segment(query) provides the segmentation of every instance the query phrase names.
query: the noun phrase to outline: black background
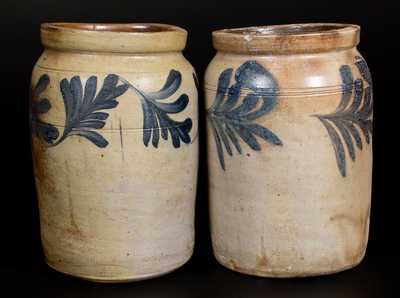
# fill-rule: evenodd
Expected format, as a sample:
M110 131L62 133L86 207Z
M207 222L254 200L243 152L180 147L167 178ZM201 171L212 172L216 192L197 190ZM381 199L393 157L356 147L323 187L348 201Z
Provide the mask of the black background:
M389 28L397 26L397 19L385 16L382 1L285 1L180 1L174 0L158 1L108 0L86 1L82 0L58 1L45 0L31 1L1 0L0 7L1 66L0 99L0 113L3 126L1 132L1 167L2 173L0 231L0 277L2 289L9 288L14 292L6 297L15 297L20 290L25 292L24 297L246 297L349 297L353 298L390 297L396 294L391 287L399 254L395 239L398 235L396 214L399 197L390 189L397 179L390 169L395 164L397 131L394 121L396 103L399 99L391 89L398 77L393 63L398 47L394 39L390 39ZM39 39L39 24L49 21L104 22L154 22L174 24L189 30L189 36L185 56L193 64L202 79L207 65L215 53L211 43L211 31L223 28L257 25L309 22L334 22L355 23L362 26L361 42L359 49L369 64L374 80L374 174L370 240L366 257L362 264L353 270L325 277L285 280L264 279L246 276L232 272L218 265L212 255L208 224L206 155L204 143L204 113L200 114L201 131L200 136L201 147L199 181L196 216L196 243L194 256L188 264L174 273L157 279L135 283L118 285L95 284L75 279L58 273L45 266L42 259L39 231L38 213L33 180L30 150L28 114L28 92L32 67L43 50ZM200 107L204 103L200 93Z

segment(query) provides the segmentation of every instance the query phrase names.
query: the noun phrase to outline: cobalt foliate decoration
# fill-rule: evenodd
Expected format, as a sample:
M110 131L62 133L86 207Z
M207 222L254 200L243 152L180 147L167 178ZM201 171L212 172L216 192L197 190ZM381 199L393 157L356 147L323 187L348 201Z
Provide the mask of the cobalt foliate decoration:
M269 129L253 122L257 119L272 111L276 105L279 89L278 83L271 73L261 65L255 61L247 61L237 69L234 76L235 81L231 86L230 83L233 73L233 69L231 68L224 70L219 77L215 100L212 105L207 111L209 120L213 131L220 163L223 170L225 170L225 163L223 149L223 145L228 155L232 156L233 152L231 146L232 143L240 155L243 152L239 141L239 137L253 150L260 151L261 147L256 137L257 136L274 145L282 145L282 141ZM247 93L243 100L239 103L240 94Z
M87 79L84 90L79 76L72 77L70 81L63 79L60 83L60 87L65 107L66 117L64 131L61 137L54 145L61 143L67 137L73 135L81 136L86 138L98 147L103 148L108 145L108 141L99 133L95 131L104 127L109 114L100 110L113 109L118 105L117 98L126 92L128 85L124 84L118 85L118 76L114 74L109 74L106 77L100 90L96 96L97 82L97 76L92 76Z
M110 114L100 111L102 110L115 108L119 103L115 99L127 91L128 86L124 84L117 86L118 82L118 76L111 74L106 77L102 87L96 96L97 82L97 76L88 77L84 90L79 76L73 76L69 82L65 77L60 83L60 89L64 103L65 109L65 124L63 134L59 138L59 132L57 128L50 124L42 122L37 115L43 113L50 111L51 105L48 99L35 100L39 94L46 89L50 81L49 76L45 74L41 76L33 92L32 110L31 114L32 130L35 134L40 136L51 146L58 145L68 137L74 135L82 136L86 138L97 146L103 148L108 145L108 141L99 133L94 130L104 128L106 120Z
M191 140L189 133L192 127L192 121L189 117L182 121L173 120L169 115L179 113L183 111L189 103L189 97L185 94L181 94L174 102L166 103L163 101L174 95L180 86L181 85L182 77L180 72L175 70L171 70L163 87L158 92L143 92L135 87L126 80L122 78L119 78L140 96L143 110L144 121L143 126L143 143L147 147L151 139L153 147L157 148L159 143L160 135L165 140L167 140L170 134L174 148L179 148L182 140L183 143L189 144Z
M352 71L349 65L345 65L341 66L340 71L342 82L342 95L341 100L335 112L327 115L315 115L322 123L325 127L331 140L335 153L337 163L341 176L346 177L346 162L345 145L352 161L355 161L356 155L355 145L359 150L363 150L363 143L361 135L363 135L367 144L370 144L372 135L373 92L372 87L372 79L367 64L363 58L357 56L355 63L362 77L354 80Z
M53 125L45 122L39 119L39 115L46 113L51 109L51 105L50 101L46 98L40 98L41 94L48 86L50 82L49 75L45 74L40 77L40 78L35 86L31 92L31 98L30 107L31 111L30 115L31 119L31 127L32 133L41 138L48 143L51 144L59 137L59 132L57 128Z
M80 76L74 76L69 80L65 78L60 82L60 89L64 103L66 118L63 134L59 137L58 129L54 126L38 119L38 114L48 112L52 106L47 99L37 99L49 84L49 76L45 74L41 77L33 91L32 110L31 116L33 132L44 139L51 146L58 145L68 137L74 135L84 137L100 148L106 147L109 143L100 133L95 131L103 128L109 115L104 110L117 108L118 104L117 98L124 94L129 89L134 90L140 97L144 114L143 135L143 143L147 147L151 138L153 147L158 147L160 133L164 140L168 140L168 132L171 136L172 143L175 148L179 148L181 141L188 144L192 141L189 134L192 127L192 121L189 117L182 121L172 120L169 115L178 113L184 110L190 101L186 94L181 94L176 101L167 103L162 102L175 94L181 84L182 78L181 73L175 70L171 70L163 87L158 92L143 92L135 87L125 79L115 74L107 75L100 90L97 94L97 76L92 76L87 79L84 89Z

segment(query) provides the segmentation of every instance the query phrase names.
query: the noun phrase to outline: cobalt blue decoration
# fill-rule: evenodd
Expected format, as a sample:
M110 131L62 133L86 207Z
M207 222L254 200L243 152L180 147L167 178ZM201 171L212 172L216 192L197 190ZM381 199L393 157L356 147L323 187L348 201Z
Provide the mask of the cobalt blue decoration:
M247 61L237 69L234 76L235 82L230 86L233 73L233 69L229 68L223 71L219 77L215 100L207 112L213 132L220 163L223 170L225 170L225 163L223 149L223 145L228 155L233 156L231 144L235 147L237 152L241 155L242 149L239 138L243 140L252 150L260 151L261 147L256 137L259 137L274 145L282 145L282 141L269 129L253 122L257 119L272 111L277 103L279 88L277 81L271 73L256 61ZM247 93L243 100L239 104L239 98L242 93Z
M359 71L362 78L354 80L351 68L347 65L341 66L340 71L342 82L342 98L335 112L327 115L315 115L322 123L326 129L331 140L340 174L344 177L346 176L346 162L345 145L352 161L355 161L356 155L355 145L359 150L363 150L363 143L360 135L360 131L364 135L365 141L368 145L372 136L373 95L371 74L364 59L357 56L355 64ZM364 80L368 84L364 88Z

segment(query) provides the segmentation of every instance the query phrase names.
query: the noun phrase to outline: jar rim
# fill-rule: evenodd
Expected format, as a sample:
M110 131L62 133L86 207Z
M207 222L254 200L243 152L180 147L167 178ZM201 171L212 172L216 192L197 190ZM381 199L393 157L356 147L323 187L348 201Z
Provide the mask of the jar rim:
M299 24L293 24L262 26L256 26L218 30L213 32L213 42L214 48L220 51L238 53L250 53L254 54L259 53L273 53L277 54L296 53L321 52L325 51L345 49L355 47L359 42L360 26L352 24L330 23L303 23Z
M126 53L149 53L172 52L182 51L186 46L187 32L185 29L173 25L154 23L79 23L58 22L54 23L45 23L41 24L41 36L42 44L47 48L61 50L99 52Z

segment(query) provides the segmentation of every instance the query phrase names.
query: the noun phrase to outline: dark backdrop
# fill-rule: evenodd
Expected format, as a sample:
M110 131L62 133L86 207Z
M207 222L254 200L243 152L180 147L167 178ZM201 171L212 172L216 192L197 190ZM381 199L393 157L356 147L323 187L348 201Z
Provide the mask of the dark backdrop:
M390 91L397 77L394 65L390 65L398 49L395 42L388 39L389 33L383 29L398 25L397 19L384 16L383 1L375 0L353 1L346 0L326 1L211 1L207 0L195 1L166 0L162 1L104 0L91 1L77 0L61 1L43 0L29 1L1 0L0 7L1 66L0 109L3 126L1 141L1 168L2 172L0 234L0 272L5 285L13 285L13 290L29 289L27 297L244 297L381 297L390 297L390 272L398 258L397 246L393 239L397 237L396 214L398 195L390 191L397 177L389 171L395 160L395 140L399 137L394 124L396 96ZM309 22L339 22L360 24L362 28L360 51L366 59L373 75L375 92L374 175L370 241L366 258L360 266L347 272L327 277L297 280L274 280L249 277L231 272L216 264L212 256L208 223L206 154L204 143L204 113L200 116L201 129L200 139L201 147L199 181L196 216L196 243L194 257L186 266L174 273L159 279L126 285L97 285L81 281L56 273L43 264L40 242L37 207L33 180L30 150L28 115L28 91L31 69L42 51L39 35L39 23L51 21L98 22L154 22L174 24L186 28L189 32L187 47L184 53L202 78L207 65L215 53L211 43L211 31L223 28L257 25ZM199 105L203 104L202 93Z

